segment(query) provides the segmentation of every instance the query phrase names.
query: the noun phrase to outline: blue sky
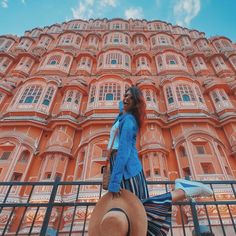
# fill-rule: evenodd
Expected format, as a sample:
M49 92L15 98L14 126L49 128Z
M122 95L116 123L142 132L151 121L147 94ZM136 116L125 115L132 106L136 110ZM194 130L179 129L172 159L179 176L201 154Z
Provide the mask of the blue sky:
M134 18L152 20L156 19L168 22L174 25L178 24L191 29L196 29L200 31L205 32L207 37L218 35L223 35L229 38L236 43L236 0L0 0L0 35L5 34L16 34L21 37L25 31L38 27L48 26L56 23L60 23L78 18L84 19L97 18Z

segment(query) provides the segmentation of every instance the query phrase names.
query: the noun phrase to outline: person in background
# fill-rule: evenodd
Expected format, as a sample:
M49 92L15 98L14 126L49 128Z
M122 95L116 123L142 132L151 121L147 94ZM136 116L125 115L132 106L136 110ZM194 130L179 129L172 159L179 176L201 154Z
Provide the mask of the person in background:
M199 182L191 181L180 179L175 179L175 190L158 196L150 197L141 163L138 157L138 153L136 147L136 137L139 130L143 127L146 114L146 107L143 95L139 88L135 86L132 86L127 89L124 95L123 104L120 104L120 112L112 126L110 134L110 140L108 146L108 150L118 128L118 135L116 135L113 144L110 158L111 170L111 174L108 191L112 193L114 197L119 197L121 189L125 189L130 191L136 195L142 202L146 211L148 222L148 230L147 235L152 236L163 235L167 235L171 224L171 219L172 203L174 202L183 200L188 197L203 196L209 196L213 194L212 189L205 185Z

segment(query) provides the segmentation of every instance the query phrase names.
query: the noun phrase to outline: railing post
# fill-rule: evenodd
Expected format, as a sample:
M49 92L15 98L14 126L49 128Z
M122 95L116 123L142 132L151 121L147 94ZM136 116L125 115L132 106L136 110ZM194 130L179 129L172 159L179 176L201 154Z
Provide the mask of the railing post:
M53 204L55 201L56 196L58 187L60 181L60 177L58 176L57 176L53 184L53 187L48 204L48 205L45 215L44 219L40 233L40 236L45 236L46 234L46 233L48 226L51 214L53 208Z
M198 217L197 213L196 204L195 200L190 199L190 206L191 208L193 221L194 225L194 229L195 233L194 236L201 236L200 229L199 220L198 222Z

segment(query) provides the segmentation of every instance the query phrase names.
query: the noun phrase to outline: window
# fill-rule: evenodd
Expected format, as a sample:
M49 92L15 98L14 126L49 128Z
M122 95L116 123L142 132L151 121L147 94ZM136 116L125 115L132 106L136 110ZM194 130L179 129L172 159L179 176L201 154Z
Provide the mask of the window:
M170 86L169 85L166 89L166 93L168 102L168 104L170 104L174 103L174 100L172 90Z
M81 96L80 97L80 92L79 92L75 90L72 90L67 92L63 103L73 103L77 105L79 104Z
M41 95L42 91L42 87L38 85L35 85L27 87L23 93L23 94L19 102L20 103L37 103Z
M197 154L201 155L205 154L205 151L204 146L196 146L196 148Z
M50 172L46 172L45 175L44 179L51 179L51 177L52 173Z
M215 171L213 166L212 163L201 163L201 166L204 174L215 174Z
M109 93L107 94L106 95L106 100L113 100L113 94Z
M196 99L193 92L192 88L188 85L184 84L181 84L176 87L176 92L178 101L188 102L191 101L196 101Z
M106 55L106 64L117 64L121 65L122 63L122 54L120 53L110 53Z
M68 67L70 63L71 60L69 56L67 56L64 60L64 64L63 62L64 67Z
M11 178L11 181L20 181L22 177L22 173L20 173L14 172Z
M9 65L10 65L11 61L9 58L5 57L0 57L0 71L1 71L5 72Z
M199 88L197 87L195 87L195 90L197 94L198 100L199 102L204 103L203 97L201 92Z
M18 161L23 163L27 163L28 162L30 153L26 150L27 151L23 151Z
M53 87L49 87L47 90L46 94L42 103L44 105L49 106L51 100L54 92L54 88Z
M55 55L51 56L48 60L47 65L55 65L60 64L61 56L59 55Z
M94 84L91 89L90 98L90 103L93 103L95 99L95 96L96 88Z
M173 55L167 55L166 58L166 63L169 65L176 65L177 63L177 58Z
M99 101L110 100L114 100L116 101L121 99L121 89L119 84L115 83L105 83L105 84L100 86L99 95Z
M150 90L146 90L145 93L145 97L147 102L150 102L151 101L151 97Z
M11 154L11 152L3 152L0 157L0 160L8 160Z

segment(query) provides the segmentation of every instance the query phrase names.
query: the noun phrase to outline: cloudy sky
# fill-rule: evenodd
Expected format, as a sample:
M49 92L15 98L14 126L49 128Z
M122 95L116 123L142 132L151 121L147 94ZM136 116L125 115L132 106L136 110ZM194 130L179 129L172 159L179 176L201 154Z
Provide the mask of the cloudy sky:
M236 0L0 0L0 35L5 34L16 34L21 37L25 31L38 27L42 27L79 18L83 19L98 18L123 18L127 19L132 18L152 20L157 19L176 25L177 24L192 29L196 29L205 32L208 37L219 35L223 35L228 37L234 42L236 42Z

